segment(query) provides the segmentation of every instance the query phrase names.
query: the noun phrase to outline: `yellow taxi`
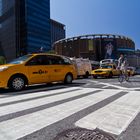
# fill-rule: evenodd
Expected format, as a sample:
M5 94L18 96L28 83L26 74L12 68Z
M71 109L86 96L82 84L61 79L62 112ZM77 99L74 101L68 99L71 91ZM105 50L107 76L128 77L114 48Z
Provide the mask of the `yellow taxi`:
M91 74L94 78L101 77L112 78L112 76L118 76L120 73L120 71L116 69L116 65L112 64L102 64L100 68L92 71Z
M38 54L29 54L18 58L12 61L7 64L3 65L0 66L0 88L8 88L16 90L21 90L25 88L25 86L34 84L47 83L53 82L62 81L67 84L72 83L73 80L77 78L77 75L75 67L72 63L70 59L64 56L57 55L51 54L42 53Z
M136 75L136 68L134 67L129 66L128 68L127 66L127 71L129 76L133 76Z

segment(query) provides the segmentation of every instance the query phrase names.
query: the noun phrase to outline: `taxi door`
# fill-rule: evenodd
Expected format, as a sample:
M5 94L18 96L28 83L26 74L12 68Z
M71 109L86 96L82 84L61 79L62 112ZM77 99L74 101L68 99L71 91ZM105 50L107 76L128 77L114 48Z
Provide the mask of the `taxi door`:
M30 84L45 83L49 82L50 78L49 68L48 70L49 67L47 67L48 63L46 57L46 55L38 55L34 57L30 60L28 61L30 62L27 62L26 66L28 70L28 77L29 77L28 79Z
M65 65L63 59L61 57L57 56L47 56L48 58L49 61L50 59L50 66L49 64L50 70L50 77L51 81L60 81L64 80L65 76L67 72L67 67L69 67Z

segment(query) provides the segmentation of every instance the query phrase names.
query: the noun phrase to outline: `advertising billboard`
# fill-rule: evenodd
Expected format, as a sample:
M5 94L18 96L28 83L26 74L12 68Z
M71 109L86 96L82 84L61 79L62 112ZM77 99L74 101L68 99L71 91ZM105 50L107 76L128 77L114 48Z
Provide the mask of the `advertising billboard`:
M114 38L105 38L103 39L102 40L102 58L105 59L116 59L117 53L116 46L116 42Z

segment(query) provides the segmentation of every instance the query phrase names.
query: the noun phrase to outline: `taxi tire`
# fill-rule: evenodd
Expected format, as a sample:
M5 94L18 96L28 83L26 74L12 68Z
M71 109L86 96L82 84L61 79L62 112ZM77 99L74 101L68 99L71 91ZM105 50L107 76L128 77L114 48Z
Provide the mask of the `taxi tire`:
M111 78L113 77L113 73L111 72L110 72L108 77Z
M97 76L95 75L92 76L94 77L92 78L97 79Z
M68 74L65 76L64 83L67 84L71 84L73 80L73 78L72 74Z
M11 77L11 79L9 80L9 84L8 85L10 89L14 90L14 91L20 91L20 90L23 90L25 88L25 83L26 83L26 81L25 78L21 76L13 76L13 77ZM20 85L20 87L15 87L16 85L13 84L22 84L22 85ZM18 85L17 86L18 86Z

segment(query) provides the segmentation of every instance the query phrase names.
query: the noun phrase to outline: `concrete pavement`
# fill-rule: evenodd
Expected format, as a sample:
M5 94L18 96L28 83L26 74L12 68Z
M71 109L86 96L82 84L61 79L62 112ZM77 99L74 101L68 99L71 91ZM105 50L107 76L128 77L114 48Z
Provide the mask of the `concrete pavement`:
M117 139L124 140L139 140L140 133L138 124L140 124L139 117L140 119L140 94L139 81L140 77L136 76L130 79L131 81L127 83L122 84L118 83L117 78L109 79L81 79L77 80L71 85L66 85L60 84L49 87L44 86L39 89L37 88L30 88L22 92L13 93L15 92L1 93L0 96L0 139L5 140L13 140L18 139L25 140L51 140L61 132L68 129L75 128L84 128L92 130L97 129L102 130L106 132L110 135Z

